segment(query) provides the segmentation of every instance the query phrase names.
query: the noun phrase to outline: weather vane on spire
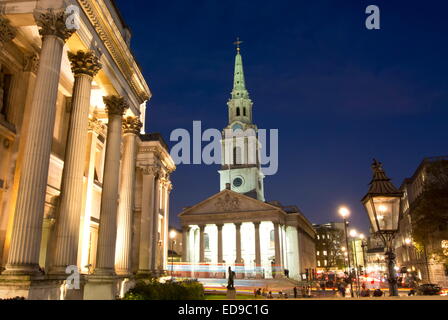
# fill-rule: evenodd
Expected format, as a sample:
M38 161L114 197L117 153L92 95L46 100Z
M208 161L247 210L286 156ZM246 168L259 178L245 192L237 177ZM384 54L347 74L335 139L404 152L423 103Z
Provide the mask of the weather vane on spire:
M239 37L237 37L237 41L233 43L235 44L233 45L236 45L238 53L240 50L240 45L244 42L242 41L241 41Z

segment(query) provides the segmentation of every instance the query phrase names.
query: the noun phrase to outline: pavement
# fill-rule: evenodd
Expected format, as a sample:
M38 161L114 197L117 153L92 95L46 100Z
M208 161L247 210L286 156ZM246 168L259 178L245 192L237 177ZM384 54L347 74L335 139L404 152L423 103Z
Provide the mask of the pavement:
M255 290L259 288L265 288L267 292L271 291L275 299L279 292L287 293L290 300L293 295L293 288L298 286L300 296L300 289L295 281L288 279L255 279L251 280L239 279L235 279L234 284L237 294L248 295L253 295ZM351 298L349 293L344 297L340 297L334 289L318 290L312 290L312 298L302 298L297 300L448 300L448 296L408 296L409 289L403 288L399 288L399 297L388 297L388 289L382 289L382 291L386 294L382 297L359 297ZM227 279L222 279L202 278L197 280L202 283L207 294L225 294L227 290Z

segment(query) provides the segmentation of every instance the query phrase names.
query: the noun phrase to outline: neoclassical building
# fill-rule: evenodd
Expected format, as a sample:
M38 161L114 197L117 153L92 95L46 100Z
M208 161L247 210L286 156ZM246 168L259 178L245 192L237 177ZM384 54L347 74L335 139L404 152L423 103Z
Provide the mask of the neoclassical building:
M170 174L176 169L163 140L158 134L146 134L144 129L146 102L151 98L151 92L130 50L131 33L111 0L80 0L76 1L48 0L26 0L8 1L0 0L0 273L0 298L22 296L31 299L112 299L128 290L136 275L161 274L166 268L168 234L169 198L171 189ZM74 279L79 281L79 287L71 288ZM73 19L75 13L79 11L79 19Z
M303 279L308 270L316 268L315 249L315 232L312 225L296 206L284 206L278 201L265 202L264 177L260 164L260 144L257 138L257 127L253 122L253 104L246 89L242 58L238 47L235 63L233 90L228 105L228 126L224 129L222 143L222 167L219 172L221 191L196 205L187 208L179 215L183 229L183 258L184 264L178 267L179 271L190 271L194 277L223 277L229 265L235 270L238 278L262 278L283 277L287 269L291 278Z

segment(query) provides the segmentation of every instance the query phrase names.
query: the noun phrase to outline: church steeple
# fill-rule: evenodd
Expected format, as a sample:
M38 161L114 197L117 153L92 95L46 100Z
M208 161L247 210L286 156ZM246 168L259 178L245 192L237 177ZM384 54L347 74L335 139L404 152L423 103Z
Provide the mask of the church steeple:
M252 125L252 108L253 104L249 97L249 94L246 88L246 86L242 59L240 45L242 42L237 37L237 41L234 43L237 47L237 53L235 59L234 75L233 88L231 94L231 98L228 103L229 111L229 126L236 122L245 123L243 124Z
M260 147L257 135L257 126L253 123L253 119L252 115L253 105L246 87L240 45L243 42L238 39L234 44L237 46L237 53L235 58L234 81L230 99L227 104L229 121L223 132L222 149L222 167L219 171L220 177L220 186L222 191L230 184L233 191L253 197L264 202L264 187L263 182L264 176L261 170L259 159L260 159ZM233 135L229 131L238 134Z
M245 84L245 80L243 66L242 57L241 55L239 45L237 48L237 54L235 60L234 81L234 83L232 93L232 97L233 99L242 98L249 98L249 94L246 88Z

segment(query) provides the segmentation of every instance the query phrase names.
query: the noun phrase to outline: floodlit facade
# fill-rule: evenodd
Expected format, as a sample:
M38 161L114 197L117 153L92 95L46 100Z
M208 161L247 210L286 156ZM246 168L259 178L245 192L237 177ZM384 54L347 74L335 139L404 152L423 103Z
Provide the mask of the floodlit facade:
M160 274L167 268L167 258L170 175L176 168L160 135L144 134L146 102L151 98L151 92L130 50L131 35L113 2L108 0L50 1L0 1L0 140L0 298L20 296L31 299L112 299L123 294L132 285L135 274ZM80 280L73 290L69 289L73 279ZM79 12L79 19L72 19L75 12Z
M234 84L228 107L228 124L223 133L222 148L222 166L220 172L220 192L193 206L187 208L179 215L183 229L183 263L177 270L185 275L195 277L225 277L230 266L238 278L277 278L287 276L297 279L305 279L307 274L316 268L315 245L315 232L311 224L296 206L283 206L278 201L266 202L264 190L264 176L260 167L259 155L260 147L257 137L257 128L253 121L253 104L246 89L241 52L238 47L235 63Z

